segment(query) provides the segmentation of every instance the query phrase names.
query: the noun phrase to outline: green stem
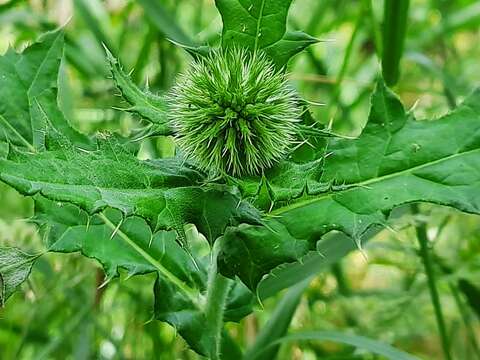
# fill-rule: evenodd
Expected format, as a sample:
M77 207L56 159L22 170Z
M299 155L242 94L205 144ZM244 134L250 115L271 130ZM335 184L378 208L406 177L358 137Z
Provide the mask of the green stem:
M422 222L415 227L417 237L420 247L420 254L425 270L427 278L430 295L435 314L436 320L440 335L444 357L445 359L450 360L452 359L450 351L445 322L441 306L438 290L436 284L435 274L433 266L433 263L428 242L427 231L425 223ZM412 207L414 215L419 213L418 205L414 204Z
M214 360L219 360L221 357L221 340L223 328L223 318L225 305L227 297L231 284L231 280L223 276L217 272L217 264L218 246L213 245L212 254L212 258L209 270L207 289L207 298L205 307L206 325L209 335L213 340L213 347L210 351L210 358Z

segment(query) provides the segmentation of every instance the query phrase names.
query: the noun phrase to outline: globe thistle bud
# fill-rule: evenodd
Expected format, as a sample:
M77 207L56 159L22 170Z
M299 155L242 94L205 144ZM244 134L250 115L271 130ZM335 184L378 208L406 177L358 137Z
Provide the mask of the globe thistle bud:
M205 58L194 61L188 71L181 76L169 95L170 119L176 132L176 138L178 145L190 159L194 160L202 170L219 174L227 174L236 176L257 174L285 157L295 140L297 126L301 113L297 94L288 84L284 73L276 69L273 63L262 53L253 53L243 48L231 48L222 50L214 50Z

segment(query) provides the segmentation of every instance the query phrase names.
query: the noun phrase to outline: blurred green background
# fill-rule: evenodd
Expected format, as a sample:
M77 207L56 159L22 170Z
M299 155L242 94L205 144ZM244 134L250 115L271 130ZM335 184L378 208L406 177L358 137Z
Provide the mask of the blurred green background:
M365 248L350 255L328 272L320 273L305 294L294 318L292 329L342 330L384 341L424 359L440 359L443 355L422 264L419 258L414 225L425 221L439 273L438 282L451 350L456 360L480 359L480 222L478 217L461 214L451 209L437 206L423 206L421 216L406 215L376 236ZM190 39L198 43L218 44L221 28L221 20L212 0L9 0L0 0L0 54L10 46L20 51L46 31L65 25L67 45L59 83L61 108L74 126L87 133L109 130L129 134L139 127L138 120L117 109L125 107L109 77L102 43L109 47L131 73L136 83L159 93L168 91L178 73L188 65L190 57L168 39L176 37ZM168 325L151 320L153 276L122 277L101 288L103 274L98 264L79 255L48 254L38 260L31 277L0 311L0 359L198 359ZM301 29L323 41L293 59L288 70L292 82L305 99L325 106L312 105L313 116L339 133L353 135L359 134L367 118L370 94L380 70L381 38L384 2L380 0L294 0L288 26L292 29ZM400 80L394 89L417 118L436 118L460 102L480 81L480 2L473 0L411 0ZM34 253L42 248L42 238L35 226L27 221L33 212L33 203L3 184L0 188L0 246L16 246ZM302 342L283 345L280 359L372 359L376 357L347 346L323 342ZM231 325L232 334L244 346L252 342L259 328L265 323L282 293L264 303L238 325ZM161 156L172 151L169 138L143 141L140 157Z

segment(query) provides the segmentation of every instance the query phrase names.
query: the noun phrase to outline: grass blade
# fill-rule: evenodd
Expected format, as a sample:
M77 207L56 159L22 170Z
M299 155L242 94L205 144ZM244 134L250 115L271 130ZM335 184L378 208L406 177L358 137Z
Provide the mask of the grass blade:
M391 360L419 360L415 357L397 349L385 343L370 339L366 337L354 335L333 331L309 331L307 332L302 332L288 335L274 342L275 343L280 343L294 341L304 341L308 340L327 341L346 344L363 349L375 354L383 356Z
M262 329L256 338L255 343L246 351L244 359L247 360L251 359L262 360L274 359L279 349L280 345L276 340L283 336L287 332L294 314L297 308L303 293L310 283L311 277L304 280L291 288L282 299L276 307L270 318L266 324Z
M151 21L156 28L165 35L168 39L180 44L184 45L191 46L195 45L190 37L185 34L185 33L175 21L173 15L168 12L165 8L159 1L153 0L139 0L139 3L143 8L146 15Z

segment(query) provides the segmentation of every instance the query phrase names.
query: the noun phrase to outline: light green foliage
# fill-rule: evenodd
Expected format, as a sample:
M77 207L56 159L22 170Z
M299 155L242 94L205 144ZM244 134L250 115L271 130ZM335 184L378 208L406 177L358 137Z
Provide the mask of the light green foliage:
M169 101L171 118L179 147L185 152L186 157L191 159L204 171L216 174L228 174L236 176L247 174L258 174L286 156L293 146L297 130L296 124L300 119L300 110L298 97L292 88L288 85L283 73L278 72L263 53L252 54L241 48L232 48L213 52L205 58L194 62L172 90Z

